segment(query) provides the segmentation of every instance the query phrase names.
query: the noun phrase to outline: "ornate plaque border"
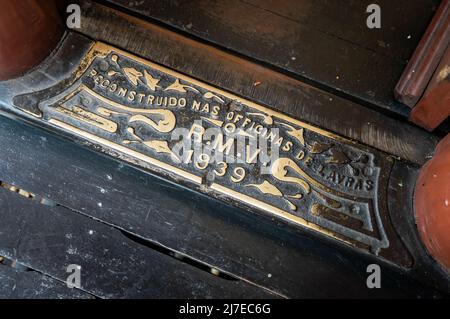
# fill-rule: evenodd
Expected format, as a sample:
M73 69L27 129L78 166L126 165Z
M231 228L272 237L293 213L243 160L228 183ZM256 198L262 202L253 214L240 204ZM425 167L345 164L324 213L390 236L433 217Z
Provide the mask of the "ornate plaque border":
M403 266L411 265L411 257L393 229L387 209L387 184L393 159L386 154L235 95L103 43L97 42L82 60L77 71L70 80L45 90L14 97L16 107L46 123L102 148L104 152L144 167L178 182L186 183L192 188L217 198L260 211L340 241L362 250L378 255ZM187 129L185 139L208 149L211 154L221 153L225 159L232 159L233 165L226 161L214 163L212 157L184 159L174 151L174 142L168 138L178 128ZM243 137L249 140L259 138L269 142L268 154L276 147L280 155L267 162L258 162L259 149L252 151L247 144L242 153L234 149L237 143L227 139L229 135ZM217 128L221 133L212 140L203 140L207 128ZM34 107L32 101L40 101Z

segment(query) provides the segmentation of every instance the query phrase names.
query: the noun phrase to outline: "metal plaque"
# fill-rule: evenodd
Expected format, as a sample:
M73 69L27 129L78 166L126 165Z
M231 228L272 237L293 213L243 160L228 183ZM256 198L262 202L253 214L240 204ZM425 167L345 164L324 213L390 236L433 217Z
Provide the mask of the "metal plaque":
M34 115L47 124L87 141L102 151L152 171L162 176L214 197L291 223L348 244L359 249L381 256L405 267L411 263L408 253L392 228L387 210L387 183L393 159L388 155L206 84L102 43L96 43L82 61L72 78L46 90L15 97L14 106ZM37 108L29 107L31 100L38 101Z

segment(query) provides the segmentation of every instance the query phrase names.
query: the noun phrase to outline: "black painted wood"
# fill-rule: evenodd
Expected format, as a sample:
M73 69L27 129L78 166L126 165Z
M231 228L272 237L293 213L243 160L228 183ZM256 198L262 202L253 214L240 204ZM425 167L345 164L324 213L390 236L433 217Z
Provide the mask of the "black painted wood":
M186 33L224 48L268 64L293 75L313 82L348 98L360 100L383 109L407 116L409 108L395 101L393 95L394 87L432 17L439 0L402 0L393 2L388 0L375 1L381 6L381 29L369 29L366 25L367 14L365 8L374 1L368 0L345 1L307 0L294 1L252 0L212 1L208 0L176 1L153 0L138 2L123 0L110 0L111 3L117 4L137 14L161 22Z
M94 297L77 289L70 289L63 283L59 281L32 271L19 272L12 268L0 266L0 298L3 299L93 299Z
M163 28L133 18L122 13L88 1L83 1L82 11L83 25L79 31L94 39L106 42L218 87L224 89L292 116L381 150L422 165L431 155L438 140L436 137L411 125L380 114L363 106L316 88L294 79L209 46L194 41ZM109 21L115 21L106 28L103 26ZM383 82L383 80L376 80L372 84Z
M95 297L78 289L71 289L67 287L65 283L31 270L25 271L19 271L11 267L0 265L0 298L3 299L92 299Z
M228 273L288 297L372 297L379 296L402 297L433 296L440 292L415 282L400 269L366 254L359 253L341 244L317 237L299 229L253 213L233 208L225 204L184 189L122 163L81 147L44 131L1 117L0 122L0 178L12 184L40 195L71 209L147 239L153 243L165 246ZM382 290L371 290L366 287L366 265L376 262L382 265L385 282Z
M261 288L232 278L226 279L214 275L187 263L132 240L117 229L71 211L63 207L49 207L4 189L0 189L0 201L2 208L0 215L2 222L0 226L0 255L16 260L22 264L65 282L68 275L66 266L73 264L81 266L81 289L101 298L279 298L279 296ZM40 287L36 284L37 295ZM7 287L11 287L10 280ZM47 280L50 285L53 281ZM5 295L8 290L5 286ZM17 280L21 277L17 274Z

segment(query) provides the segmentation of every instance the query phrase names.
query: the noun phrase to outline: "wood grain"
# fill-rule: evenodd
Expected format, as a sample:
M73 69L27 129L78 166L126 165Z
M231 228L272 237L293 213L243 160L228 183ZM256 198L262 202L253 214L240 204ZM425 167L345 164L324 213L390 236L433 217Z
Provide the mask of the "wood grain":
M90 37L116 46L220 88L224 89L302 120L413 162L423 164L431 155L438 141L436 137L414 127L383 115L360 105L313 87L305 83L207 45L197 42L171 31L97 4L84 1L83 14L83 25L80 31ZM108 28L101 27L111 19L116 22Z

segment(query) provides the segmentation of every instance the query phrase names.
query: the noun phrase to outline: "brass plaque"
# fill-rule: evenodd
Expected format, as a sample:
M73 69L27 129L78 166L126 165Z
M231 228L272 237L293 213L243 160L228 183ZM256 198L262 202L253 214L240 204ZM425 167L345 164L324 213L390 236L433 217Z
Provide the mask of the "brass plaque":
M291 223L385 258L402 265L410 264L410 257L392 228L387 210L386 197L387 181L393 160L385 154L214 87L104 44L96 43L81 62L78 70L71 80L44 91L16 97L15 105L25 111L28 99L38 96L38 111L33 113L42 121L85 140L111 155L143 167L160 175L214 197Z

